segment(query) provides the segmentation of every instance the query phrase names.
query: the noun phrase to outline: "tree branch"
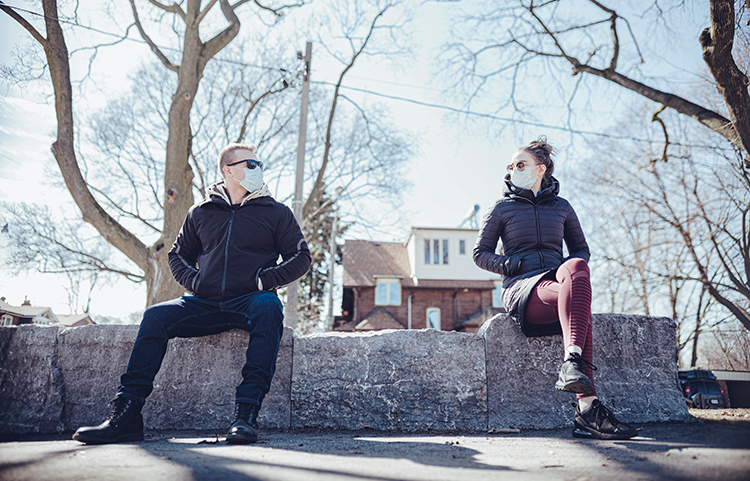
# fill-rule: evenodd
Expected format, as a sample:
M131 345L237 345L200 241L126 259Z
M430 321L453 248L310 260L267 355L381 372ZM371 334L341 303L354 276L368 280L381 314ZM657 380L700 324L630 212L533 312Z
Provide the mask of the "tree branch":
M662 153L661 160L666 163L668 161L668 157L667 153L669 144L669 137L667 129L665 123L658 115L666 109L666 105L661 105L652 115L651 122L658 122L662 128L665 137L664 146ZM657 159L653 159L652 163L656 161Z
M220 51L236 37L240 29L240 22L234 11L234 7L230 5L228 0L219 0L222 13L230 25L204 44L200 54L200 64L199 69L202 70L210 59Z
M218 0L210 0L209 4L200 12L196 18L195 22L196 24L200 24L200 23L210 10L211 10Z
M47 39L33 26L27 21L11 7L0 1L0 10L4 11L7 14L12 18L31 34L41 45L46 47Z
M146 33L140 21L134 0L129 0L133 14L135 23L141 36L156 56L166 68L176 73L179 73L179 66L172 63Z
M161 3L156 0L149 0L150 3L159 8L167 12L177 14L186 24L187 22L186 14L179 4L174 3L170 6Z
M51 148L53 154L58 164L68 189L81 212L84 220L94 226L107 241L122 252L142 269L147 267L147 247L135 236L115 220L100 206L91 193L78 165L75 151L72 94L70 75L69 55L62 30L58 21L58 14L55 0L43 0L43 4L48 41L45 46L45 50L55 95L55 108L57 119L57 137Z
M311 212L313 207L324 188L324 175L329 161L331 145L332 129L335 114L341 85L345 76L354 65L359 55L363 52L371 38L378 20L390 8L390 4L379 11L372 21L367 35L358 49L353 54L349 62L341 73L335 87L333 98L327 125L324 149L323 160L314 184L303 208L303 218L307 217L307 213Z

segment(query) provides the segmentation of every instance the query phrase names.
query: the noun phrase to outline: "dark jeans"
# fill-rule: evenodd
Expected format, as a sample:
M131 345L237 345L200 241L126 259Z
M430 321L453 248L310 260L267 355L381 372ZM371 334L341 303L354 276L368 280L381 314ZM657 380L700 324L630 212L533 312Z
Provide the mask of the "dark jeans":
M166 352L168 340L175 337L196 337L214 334L234 329L241 329L249 332L249 342L246 354L246 361L242 369L243 380L236 390L235 401L249 403L259 406L268 390L275 370L276 359L283 330L283 318L282 305L276 294L266 291L259 291L221 302L210 301L194 297L186 296L154 305L146 309L131 355L126 373L121 376L121 384L116 395L142 402L153 391L153 382Z

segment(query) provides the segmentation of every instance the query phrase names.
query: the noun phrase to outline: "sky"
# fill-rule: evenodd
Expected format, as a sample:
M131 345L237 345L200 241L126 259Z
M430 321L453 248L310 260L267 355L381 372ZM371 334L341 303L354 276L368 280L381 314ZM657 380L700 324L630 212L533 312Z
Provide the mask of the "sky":
M544 132L554 144L556 132L530 128L500 137L491 134L491 129L478 123L468 127L451 111L373 95L370 100L386 103L397 125L407 128L420 143L407 174L413 187L405 195L404 226L387 232L357 232L357 238L385 241L405 241L409 226L436 227L457 227L476 203L482 214L497 199L504 168L516 148ZM54 109L32 89L24 90L0 83L0 200L47 204L54 207L70 204L70 195L54 183L53 172L57 167L49 151L55 132ZM433 79L436 73L434 59L451 24L444 6L437 6L420 9L412 24L415 53L408 65L395 71L385 69L376 61L357 67L345 81L346 86L426 103L462 108L459 100L445 93ZM113 55L100 55L97 59L100 78L96 88L87 88L80 96L90 110L102 105L127 87L124 81L135 65L155 59L145 45L130 43ZM51 274L28 273L10 277L5 272L0 275L0 293L10 304L18 305L27 297L36 305L50 306L58 314L69 314L68 295L60 278ZM124 318L143 309L146 286L123 280L110 285L98 287L92 298L91 312L96 315ZM28 34L5 14L0 14L0 65L12 64L11 53ZM313 45L312 81L333 82L340 70L322 50ZM556 175L565 186L566 176L571 175L570 163L563 156L557 164ZM546 98L541 94L535 101L544 103L551 112L566 109L565 101ZM69 43L91 41L97 35L75 29ZM87 67L86 62L73 61L74 76L81 76ZM610 107L589 107L593 114L612 112ZM304 50L304 37L289 51ZM366 95L348 90L347 96ZM7 222L0 216L0 224Z

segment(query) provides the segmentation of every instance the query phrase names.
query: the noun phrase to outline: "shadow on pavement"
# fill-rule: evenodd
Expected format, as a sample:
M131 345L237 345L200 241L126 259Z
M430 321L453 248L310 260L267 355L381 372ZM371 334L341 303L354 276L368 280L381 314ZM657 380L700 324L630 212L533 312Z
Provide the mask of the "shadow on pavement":
M364 469L364 463L373 466L373 458L383 458L383 466L398 460L406 460L420 465L441 468L455 468L509 472L513 470L505 466L487 464L479 461L475 457L480 451L462 446L454 442L446 443L428 442L429 435L422 436L411 434L400 436L372 433L368 436L360 433L273 433L261 436L260 443L251 445L229 445L223 440L205 438L200 441L189 435L171 438L159 437L140 443L139 447L157 457L167 456L170 460L191 468L197 479L210 472L213 478L255 480L251 473L261 469L267 471L287 470L300 476L315 475L325 479L330 476L340 476L348 479L393 480L393 476L380 476L373 473L373 469ZM316 458L304 457L309 463L302 465L299 456L293 456L290 452L303 454L322 455ZM291 461L284 463L284 452Z

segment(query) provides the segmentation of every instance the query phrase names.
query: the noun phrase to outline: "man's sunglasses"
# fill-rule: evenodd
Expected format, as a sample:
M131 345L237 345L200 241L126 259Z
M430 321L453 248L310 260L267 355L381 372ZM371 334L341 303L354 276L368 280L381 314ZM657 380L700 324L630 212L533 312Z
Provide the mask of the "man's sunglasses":
M518 161L520 162L512 163L506 166L506 170L511 173L514 169L514 168L520 172L523 172L528 165L531 169L537 165L532 165L528 162L524 161Z
M264 165L261 161L253 159L244 159L246 160L242 160L229 164L226 165L232 167L233 166L238 165L244 163L246 163L247 168L252 170L258 167L262 170L264 169Z

